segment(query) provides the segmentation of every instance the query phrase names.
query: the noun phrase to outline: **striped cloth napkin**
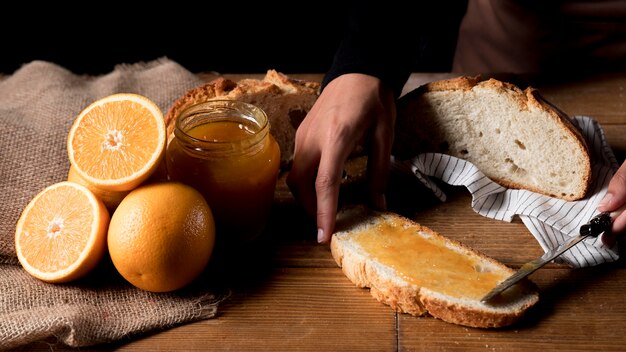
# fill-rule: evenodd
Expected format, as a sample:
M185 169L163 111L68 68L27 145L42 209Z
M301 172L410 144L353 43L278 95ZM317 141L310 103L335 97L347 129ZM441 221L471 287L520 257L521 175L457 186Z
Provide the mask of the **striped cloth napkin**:
M545 251L551 250L570 237L578 235L580 226L586 223L599 212L595 209L606 193L609 181L619 167L615 157L606 140L603 130L597 121L585 116L576 116L571 120L581 131L592 151L592 168L593 178L588 197L578 201L566 201L524 190L510 189L503 187L489 179L470 162L444 154L436 153L427 153L421 154L408 161L396 162L396 167L410 170L427 188L431 189L441 201L445 201L446 197L439 187L428 177L435 177L449 184L457 186L463 185L472 193L472 208L481 215L491 218L510 222L517 214ZM617 247L609 248L605 247L599 238L588 238L560 256L554 261L576 267L585 267L615 261L619 258Z

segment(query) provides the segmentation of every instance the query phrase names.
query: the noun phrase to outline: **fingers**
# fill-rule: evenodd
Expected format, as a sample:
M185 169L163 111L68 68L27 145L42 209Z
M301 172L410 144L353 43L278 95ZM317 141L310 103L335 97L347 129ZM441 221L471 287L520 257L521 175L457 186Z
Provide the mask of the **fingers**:
M315 190L316 170L316 166L319 162L319 156L314 154L308 154L303 152L294 157L292 165L286 180L289 189L305 210L311 217L315 216L317 199Z
M341 178L344 163L351 149L344 145L346 139L329 137L324 144L324 152L317 152L318 149L298 150L297 143L292 167L287 178L287 183L291 191L300 202L308 213L316 218L318 229L318 242L323 243L328 242L334 228Z
M395 108L389 109L388 106L396 106L392 92L382 88L382 82L377 78L360 74L347 74L336 78L328 84L297 130L292 167L287 178L287 183L295 197L311 215L315 215L317 221L319 242L328 242L334 230L342 171L345 162L357 143L365 137L373 139L370 167L370 190L374 204L381 208L385 207L384 195L389 165L389 159L393 137L393 120L395 116ZM394 111L393 116L388 116L390 111Z
M318 228L317 238L319 243L325 243L329 241L334 229L335 223L341 177L345 160L347 155L331 153L324 153L320 161L320 165L315 182L315 188L317 195L317 211L316 216Z
M611 180L608 187L607 193L603 200L599 203L598 209L601 211L614 211L626 202L626 161L618 170Z
M618 170L611 180L608 187L607 193L604 198L600 203L598 207L598 211L606 211L611 212L617 210L626 204L626 161ZM602 238L603 243L608 246L613 246L620 237L623 237L626 232L626 211L622 211L614 220L611 232L603 235Z
M287 177L286 182L292 193L305 210L311 217L315 216L316 210L316 197L314 185L317 173L317 168L321 154L321 149L311 135L310 121L305 118L296 133L293 159L291 168ZM314 105L307 117L309 119L316 114L316 105Z
M377 117L377 122L374 127L372 134L373 142L369 153L367 170L370 199L372 206L380 210L386 210L387 206L385 196L389 173L390 163L390 158L393 141L393 128L395 117L395 109L390 112L383 112L383 114ZM389 96L392 101L394 96Z
M626 230L626 211L622 211L614 220L611 231L603 234L601 238L602 242L605 246L610 247L614 246L617 242L619 238L623 237Z
M316 218L318 229L318 242L323 243L328 242L334 229L340 184L343 165L351 149L349 145L354 143L351 136L352 130L337 122L338 117L327 110L322 114L314 107L296 133L296 141L292 166L287 179L287 183L292 193L310 215Z

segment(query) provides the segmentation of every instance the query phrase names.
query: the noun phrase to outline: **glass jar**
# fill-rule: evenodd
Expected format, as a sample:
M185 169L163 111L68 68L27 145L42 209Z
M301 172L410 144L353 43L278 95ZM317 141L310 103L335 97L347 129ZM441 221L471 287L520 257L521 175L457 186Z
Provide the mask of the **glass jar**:
M256 238L263 232L271 210L280 162L280 151L277 143L269 132L270 124L264 111L254 105L232 100L215 100L194 105L184 110L176 117L174 135L168 145L166 153L166 162L169 179L185 183L197 189L204 196L212 210L215 218L217 236L225 243L246 243Z

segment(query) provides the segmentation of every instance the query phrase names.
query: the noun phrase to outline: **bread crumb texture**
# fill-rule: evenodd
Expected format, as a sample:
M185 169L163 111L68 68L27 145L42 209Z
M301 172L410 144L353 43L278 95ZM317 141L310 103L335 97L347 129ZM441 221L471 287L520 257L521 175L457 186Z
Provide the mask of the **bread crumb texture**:
M480 81L475 78L462 77L455 79L430 83L411 92L399 101L394 152L400 159L414 156L422 152L440 152L470 161L488 177L508 188L519 188L567 200L582 199L587 193L591 179L590 155L585 140L566 115L541 97L536 89L528 88L523 91L511 84L493 79Z

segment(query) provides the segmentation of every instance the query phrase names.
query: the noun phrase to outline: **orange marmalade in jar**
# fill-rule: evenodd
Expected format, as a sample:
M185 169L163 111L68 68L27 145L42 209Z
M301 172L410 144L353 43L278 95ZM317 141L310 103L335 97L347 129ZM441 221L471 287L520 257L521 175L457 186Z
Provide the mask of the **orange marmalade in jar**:
M280 162L280 151L277 143L269 132L270 128L268 119L264 111L254 105L232 100L215 100L194 105L184 110L176 117L174 135L167 147L166 160L169 178L192 186L202 193L211 208L215 218L217 235L226 243L243 243L251 241L261 234L268 220L273 200Z

